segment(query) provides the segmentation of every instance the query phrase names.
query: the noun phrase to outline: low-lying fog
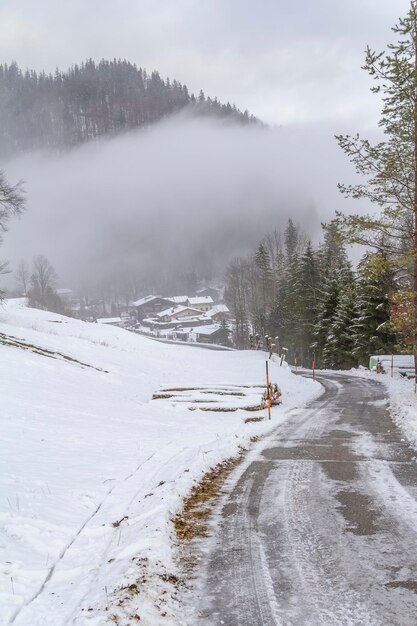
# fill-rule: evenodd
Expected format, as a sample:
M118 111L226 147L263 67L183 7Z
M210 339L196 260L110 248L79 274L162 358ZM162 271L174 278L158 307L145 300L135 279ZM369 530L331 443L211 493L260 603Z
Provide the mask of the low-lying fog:
M320 222L331 217L335 208L348 206L335 187L339 179L352 180L352 169L333 138L332 131L340 129L294 127L283 129L272 129L226 125L222 122L190 118L180 115L150 128L88 144L61 155L31 154L2 165L10 182L24 178L27 195L27 210L20 220L12 220L1 250L1 257L10 259L12 270L23 259L29 261L36 254L45 254L58 271L60 286L76 286L81 283L103 284L125 274L133 275L148 288L165 284L175 289L175 276L195 271L200 277L222 277L229 259L253 249L259 239L275 228L284 228L289 216L315 240L320 236Z

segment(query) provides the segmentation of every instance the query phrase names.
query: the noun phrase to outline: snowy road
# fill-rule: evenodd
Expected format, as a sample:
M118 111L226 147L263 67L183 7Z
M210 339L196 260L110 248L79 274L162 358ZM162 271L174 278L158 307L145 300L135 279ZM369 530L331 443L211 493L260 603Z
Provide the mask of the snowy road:
M407 445L389 416L384 387L376 382L335 374L322 380L327 392L307 408L294 411L288 422L278 428L263 449L230 484L230 491L219 508L213 545L205 558L197 585L199 598L195 623L209 626L335 625L415 625L417 621L417 465L414 459L415 452Z

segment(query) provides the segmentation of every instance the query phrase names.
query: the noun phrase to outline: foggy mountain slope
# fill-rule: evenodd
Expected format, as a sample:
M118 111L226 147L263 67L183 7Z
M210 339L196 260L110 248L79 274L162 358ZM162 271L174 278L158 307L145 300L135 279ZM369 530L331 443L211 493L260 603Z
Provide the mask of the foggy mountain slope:
M80 65L75 65L64 72L57 70L54 75L30 70L22 71L16 63L0 65L0 156L9 156L27 150L50 148L67 148L101 136L114 135L136 128L147 126L186 108L198 115L220 117L243 124L259 122L245 110L244 114L230 103L222 104L216 99L206 98L202 92L196 97L188 91L187 87L176 80L162 79L156 70L149 74L145 70L125 60L108 61L103 59L97 64L90 59Z
M23 178L26 182L28 204L26 213L6 234L2 252L15 268L21 259L29 261L36 253L46 254L58 272L61 284L105 291L117 285L118 290L135 290L134 297L154 291L186 293L196 279L209 280L223 276L227 263L236 255L249 253L256 241L275 228L284 228L290 215L314 236L318 231L323 212L318 213L321 191L330 168L318 170L317 160L312 160L302 132L297 138L286 132L252 126L226 125L221 121L179 115L142 131L137 131L117 138L86 144L58 157L40 153L29 154L7 163L6 171L10 179ZM327 207L333 207L333 200L327 200Z

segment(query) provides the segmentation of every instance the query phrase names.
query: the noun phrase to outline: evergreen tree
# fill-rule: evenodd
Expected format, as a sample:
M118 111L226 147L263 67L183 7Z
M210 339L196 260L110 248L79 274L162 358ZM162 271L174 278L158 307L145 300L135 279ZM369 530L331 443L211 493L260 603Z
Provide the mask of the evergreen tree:
M330 275L322 277L322 282L318 291L318 295L317 314L313 332L313 342L312 347L314 351L316 364L320 367L325 367L326 363L324 362L323 355L327 340L336 310L339 303L339 297L341 289L340 275L336 272Z
M264 243L260 243L255 254L255 264L259 278L257 281L259 288L254 296L258 301L256 309L258 312L258 318L256 325L260 331L264 331L266 328L266 322L270 314L270 309L273 298L273 280L271 263L271 259L267 248Z
M381 234L385 236L384 251L409 272L409 288L413 293L414 355L417 370L417 76L417 3L413 0L405 17L392 29L398 40L389 46L387 52L375 53L368 46L364 68L375 82L372 91L382 96L382 112L379 125L384 130L384 140L375 144L359 136L339 135L336 140L353 163L357 172L365 182L355 185L339 185L344 196L369 200L379 208L377 213L370 215L345 215L341 212L337 213L336 223L349 242L362 244L379 250Z
M248 270L247 262L242 259L237 258L231 263L227 269L225 277L226 282L225 291L225 300L235 320L233 338L235 347L242 349L248 347L249 331L249 317Z
M352 328L354 342L353 353L361 364L367 365L370 354L392 353L396 340L390 321L390 297L397 288L392 264L385 254L368 252L359 263L358 270L357 298L355 319Z
M230 346L230 329L226 320L221 320L220 326L220 330L221 332L218 339L218 343L225 346Z
M280 276L278 280L278 291L276 311L279 312L281 318L279 335L281 339L281 344L288 348L288 359L293 359L298 350L298 346L296 346L296 337L300 322L298 315L298 309L299 295L297 289L297 284L299 273L300 233L299 228L294 225L290 218L288 224L284 232L284 244L285 252Z
M294 289L297 295L296 312L298 323L296 331L295 344L295 350L298 361L307 365L310 361L311 349L313 342L313 335L314 327L317 315L317 302L318 298L317 293L320 278L319 271L319 262L317 257L310 242L308 242L305 250L301 256L299 261Z
M356 296L353 282L343 288L339 293L338 302L328 326L327 334L322 352L323 356L323 366L328 368L337 369L348 369L357 365L357 362L353 354L354 340L351 329L355 313L355 300Z

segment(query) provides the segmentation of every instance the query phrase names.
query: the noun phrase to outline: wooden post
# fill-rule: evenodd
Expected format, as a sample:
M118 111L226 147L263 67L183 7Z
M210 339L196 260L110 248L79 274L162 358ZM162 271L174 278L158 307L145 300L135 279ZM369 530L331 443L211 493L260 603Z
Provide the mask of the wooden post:
M269 376L268 361L266 361L266 377L267 397L268 418L270 421L271 417L271 400L270 387Z

